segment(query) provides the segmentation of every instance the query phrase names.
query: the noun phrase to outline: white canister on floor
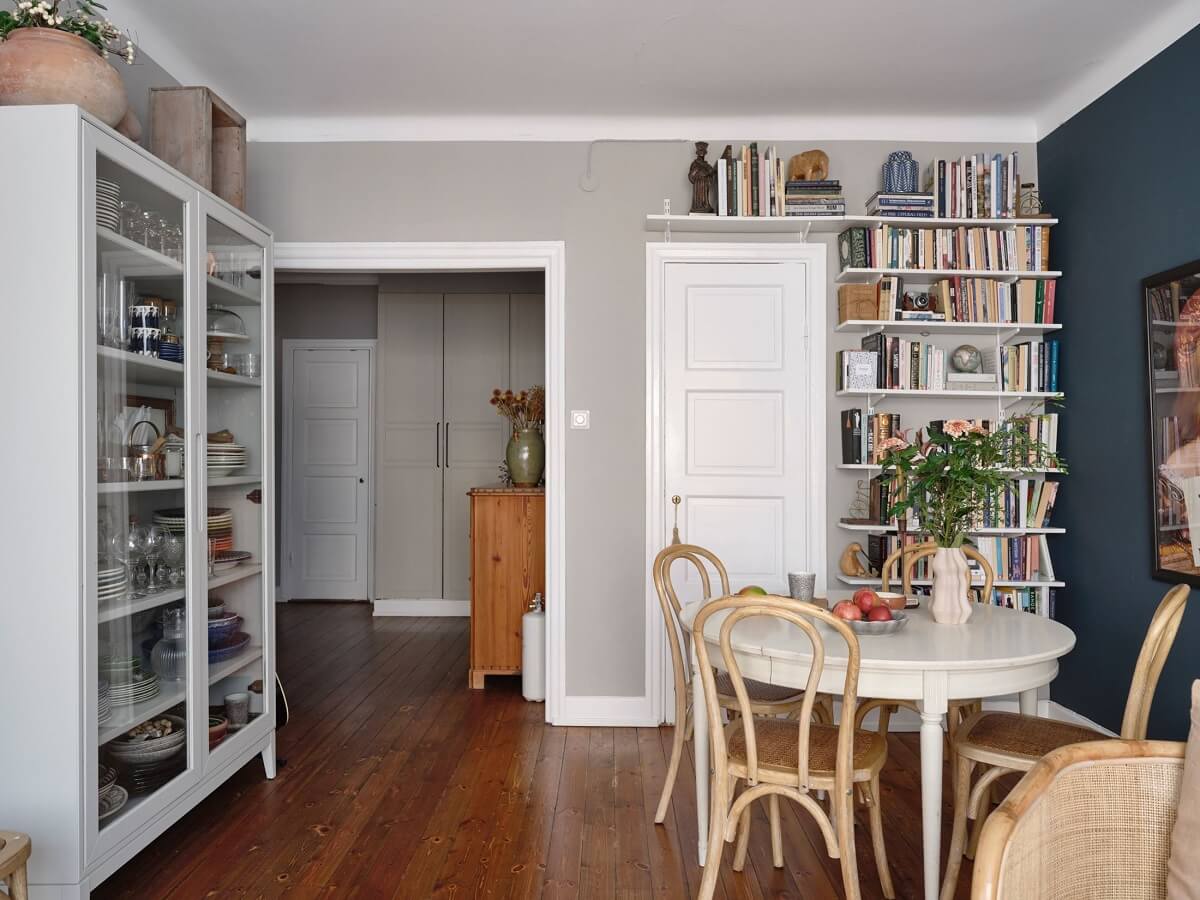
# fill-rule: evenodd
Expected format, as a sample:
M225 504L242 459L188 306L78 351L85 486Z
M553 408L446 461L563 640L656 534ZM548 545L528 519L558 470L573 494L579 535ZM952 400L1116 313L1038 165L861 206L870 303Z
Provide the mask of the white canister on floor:
M545 615L542 594L538 592L533 599L529 611L524 614L522 620L522 692L525 700L540 702L545 700Z

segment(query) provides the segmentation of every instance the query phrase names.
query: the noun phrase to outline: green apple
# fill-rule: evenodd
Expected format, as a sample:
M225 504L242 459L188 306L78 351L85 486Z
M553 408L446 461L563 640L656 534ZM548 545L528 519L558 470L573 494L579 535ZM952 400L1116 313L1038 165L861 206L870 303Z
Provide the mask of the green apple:
M747 585L738 591L739 596L762 595L766 595L769 593L763 588L756 585Z

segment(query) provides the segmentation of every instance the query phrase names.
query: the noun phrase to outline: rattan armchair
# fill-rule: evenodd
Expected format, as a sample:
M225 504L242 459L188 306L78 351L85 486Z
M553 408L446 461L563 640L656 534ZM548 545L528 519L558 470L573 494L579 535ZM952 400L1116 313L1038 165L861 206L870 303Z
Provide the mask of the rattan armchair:
M1046 755L1060 747L1083 742L1104 740L1107 736L1089 728L1056 720L1007 712L983 711L972 716L960 726L953 748L952 764L956 766L954 816L950 846L941 894L942 900L953 900L966 840L967 818L977 818L987 810L980 809L998 778L1017 772L1028 772ZM1167 593L1155 611L1138 657L1123 717L1121 739L1137 742L1144 740L1155 688L1178 629L1190 590L1187 585L1177 585ZM971 778L977 766L982 771L972 787Z
M976 855L971 900L1159 900L1165 896L1171 832L1175 822L1186 744L1176 742L1103 740L1066 746L1049 753L1030 770L986 822Z
M725 566L714 553L698 545L672 544L661 550L652 564L652 575L664 619L671 655L674 680L675 706L675 725L671 757L655 818L656 824L664 822L678 772L684 744L691 736L693 728L690 682L690 667L684 629L679 618L682 606L671 572L673 563L680 559L688 562L697 569L703 601L712 600L712 585L706 562L715 570L720 581L722 596L730 594L730 584ZM747 679L746 686L753 714L767 716L794 715L800 711L804 699L802 693ZM720 706L728 711L737 712L739 708L732 685L725 673L717 673ZM817 716L827 721L833 710L823 703L817 706Z

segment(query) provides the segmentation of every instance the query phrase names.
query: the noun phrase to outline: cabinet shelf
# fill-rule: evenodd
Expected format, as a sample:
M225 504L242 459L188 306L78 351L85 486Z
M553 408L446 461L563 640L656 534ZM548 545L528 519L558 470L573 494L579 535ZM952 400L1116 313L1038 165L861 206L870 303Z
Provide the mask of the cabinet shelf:
M97 485L97 493L102 494L116 494L179 491L186 488L185 479L162 479L158 480L135 482L102 482ZM236 476L224 476L208 479L208 487L212 488L256 484L262 481L262 475L240 475Z
M250 292L244 288L237 287L217 277L210 275L206 277L206 292L208 304L229 307L261 306L261 301L259 294Z
M99 255L106 266L111 263L120 275L128 277L173 277L177 280L184 272L184 267L180 262L135 242L104 226L97 226L96 230Z
M956 322L911 320L849 320L834 327L835 332L850 333L871 333L879 331L897 334L935 335L940 333L959 334L998 335L1005 339L1039 335L1062 329L1062 324Z
M888 276L896 276L919 283L924 283L921 279L936 280L954 277L995 280L1010 283L1014 283L1021 280L1052 280L1061 277L1061 271L1007 271L985 270L945 269L851 268L842 269L835 278L836 283L860 283L873 284Z
M184 599L186 595L183 588L160 592L99 609L98 622L104 623L163 606ZM207 589L211 590L256 576L262 572L262 565L258 563L244 563L232 570L212 576L208 581Z
M115 348L100 345L97 350L98 358L124 364L128 381L132 384L150 385L182 388L184 381L184 365ZM262 384L261 378L252 378L206 369L208 384L215 388L233 388L237 387L260 388Z
M112 740L137 725L164 712L185 699L187 682L160 682L160 692L148 700L129 706L114 706L113 715L98 728L98 743L102 745ZM208 683L212 685L262 658L263 650L261 646L247 646L238 656L209 666Z

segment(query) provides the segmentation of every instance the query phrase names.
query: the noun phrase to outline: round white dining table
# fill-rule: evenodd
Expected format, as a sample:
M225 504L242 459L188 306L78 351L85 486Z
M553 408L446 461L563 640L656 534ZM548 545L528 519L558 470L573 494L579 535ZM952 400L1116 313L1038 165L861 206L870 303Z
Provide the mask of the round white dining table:
M982 604L975 606L970 620L964 625L939 625L932 620L922 601L922 608L906 610L909 621L901 630L887 635L860 635L859 699L916 700L921 714L920 736L924 898L937 900L940 885L939 868L943 758L943 720L950 700L996 697L1018 693L1021 713L1037 714L1038 689L1056 678L1059 658L1074 648L1075 635L1068 627L1039 615ZM730 642L743 676L774 685L805 688L811 662L811 645L798 629L779 619L754 616L735 625ZM710 769L709 725L704 710L702 678L692 675L695 732L695 765L700 865L705 861L708 836ZM821 625L827 636L820 692L841 695L847 666L846 644L833 630ZM720 666L719 631L727 612L710 618L704 633L711 663ZM681 619L689 631L701 603L692 603L683 609ZM693 651L692 664L694 674L697 660Z

